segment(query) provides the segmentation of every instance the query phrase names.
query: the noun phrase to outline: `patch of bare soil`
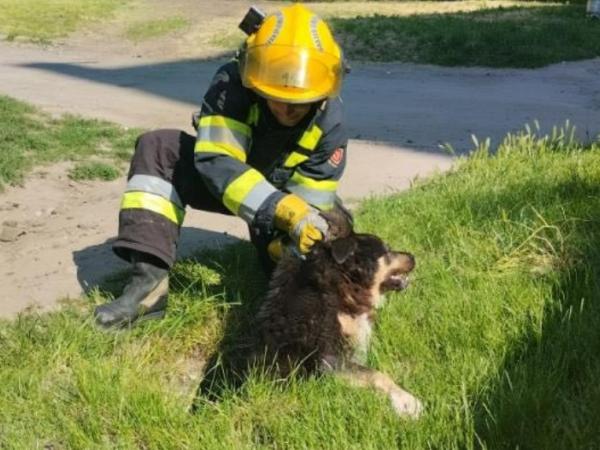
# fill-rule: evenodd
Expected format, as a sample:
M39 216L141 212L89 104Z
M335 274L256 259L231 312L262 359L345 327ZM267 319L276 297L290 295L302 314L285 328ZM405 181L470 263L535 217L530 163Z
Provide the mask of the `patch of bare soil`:
M168 59L197 58L201 59L217 57L232 52L226 44L230 42L234 43L243 41L244 35L238 28L239 23L250 6L257 5L262 11L273 11L281 2L260 1L252 2L237 0L222 0L210 2L205 0L173 0L166 8L164 0L137 0L117 12L114 18L106 22L94 24L56 43L60 47L70 51L90 52L90 56L97 58L104 56L111 58L129 56L137 58ZM141 40L137 42L127 37L127 31L130 26L143 24L174 17L186 19L189 25L160 37ZM96 44L102 42L101 46Z
M9 188L0 197L0 214L2 218L0 236L0 275L2 279L2 316L9 316L46 297L46 292L52 292L57 298L77 294L78 280L77 265L72 263L74 258L89 262L91 266L104 260L109 248L103 244L108 218L114 214L123 185L123 180L111 182L72 182L65 176L67 164L60 164L39 170L28 179L25 186ZM115 257L115 269L121 267ZM110 220L111 226L114 227L114 220Z
M2 302L0 306L0 317L11 317L24 310L49 310L61 305L62 300L76 298L84 292L102 283L105 278L127 267L126 263L120 260L112 253L111 244L117 232L119 203L126 181L122 178L111 182L95 181L72 181L66 175L70 163L62 163L40 169L30 176L23 187L10 187L0 195L0 277L2 288ZM238 219L206 213L190 212L182 232L180 256L187 256L198 248L199 243L205 246L225 245L236 240L235 236L244 237L246 230L244 224Z

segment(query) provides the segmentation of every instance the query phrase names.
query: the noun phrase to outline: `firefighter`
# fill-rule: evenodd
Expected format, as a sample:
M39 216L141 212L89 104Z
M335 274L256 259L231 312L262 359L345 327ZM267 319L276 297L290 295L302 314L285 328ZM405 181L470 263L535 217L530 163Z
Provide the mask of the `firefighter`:
M297 3L259 20L250 21L247 39L235 58L217 71L193 120L197 133L196 138L180 130L157 130L141 135L137 141L119 214L119 232L113 247L116 254L132 264L132 276L119 298L95 309L96 322L105 327L128 325L141 318L163 317L167 302L169 268L174 264L178 239L187 206L195 209L237 215L248 223L251 238L267 271L284 249L282 234L286 236L298 253L305 253L327 233L327 224L318 211L333 209L337 200L336 191L345 166L347 140L344 129L339 93L345 68L341 51L326 23L303 5Z

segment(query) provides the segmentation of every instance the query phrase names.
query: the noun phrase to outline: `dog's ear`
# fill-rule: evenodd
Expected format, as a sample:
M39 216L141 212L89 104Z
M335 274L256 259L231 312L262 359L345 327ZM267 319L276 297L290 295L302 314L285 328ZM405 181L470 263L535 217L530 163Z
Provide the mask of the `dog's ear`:
M353 227L353 219L351 213L346 209L337 204L333 210L325 212L321 212L322 217L327 221L329 228L327 235L326 240L332 241L341 238L347 237L352 233Z
M354 239L346 238L342 238L331 242L331 253L334 259L337 264L343 264L355 252L357 245L356 241Z

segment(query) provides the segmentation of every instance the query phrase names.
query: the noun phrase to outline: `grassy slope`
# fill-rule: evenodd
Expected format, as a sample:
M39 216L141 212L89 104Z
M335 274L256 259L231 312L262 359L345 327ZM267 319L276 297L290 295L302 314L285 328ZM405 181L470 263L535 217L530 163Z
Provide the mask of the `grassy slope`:
M112 164L121 165L130 158L135 138L140 130L132 129L127 130L105 121L93 120L68 115L55 119L31 106L8 97L0 96L0 121L3 125L0 129L0 190L4 183L19 183L25 174L35 166L58 161L70 160L86 162L82 169L74 171L75 177L90 178L99 172L110 171L112 167L89 165L90 158L99 158Z
M584 4L541 5L524 7L496 8L472 12L388 17L378 16L333 19L332 24L342 43L349 59L387 62L392 61L415 62L451 66L520 67L533 68L563 61L584 59L600 56L600 29L596 20L586 17Z
M58 37L64 36L93 20L102 19L110 16L116 8L126 3L128 0L96 0L92 1L70 0L0 0L0 33L4 34L10 40L21 37L40 42L47 42Z
M162 19L140 22L129 25L125 33L125 37L131 41L138 42L148 39L155 39L184 29L190 27L190 20L183 17L175 16L177 17L169 17Z
M44 317L24 316L15 322L0 324L0 447L27 448L49 444L71 448L337 448L341 449L438 448L530 448L535 449L598 448L600 389L595 381L600 367L600 316L598 272L600 253L600 145L584 150L558 134L555 139L511 138L493 158L483 147L453 172L420 185L403 194L366 201L358 215L358 228L379 233L395 247L414 251L419 265L411 289L391 300L381 314L370 355L370 364L383 370L425 400L428 412L419 423L397 421L385 399L371 392L352 389L328 379L283 384L252 377L240 394L226 393L221 403L205 404L195 416L187 413L200 372L196 363L211 354L224 333L229 336L252 314L264 290L250 245L240 245L218 254L208 254L176 265L169 315L163 322L145 324L130 332L102 333L89 322L91 303L105 301L98 292L84 303Z

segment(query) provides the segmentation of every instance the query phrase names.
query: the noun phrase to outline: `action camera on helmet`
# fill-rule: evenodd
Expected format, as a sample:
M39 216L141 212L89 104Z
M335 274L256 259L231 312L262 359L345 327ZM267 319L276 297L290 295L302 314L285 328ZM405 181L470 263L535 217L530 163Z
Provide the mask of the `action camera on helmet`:
M253 6L248 11L242 21L239 25L239 27L245 34L249 35L257 31L265 18L265 14Z

